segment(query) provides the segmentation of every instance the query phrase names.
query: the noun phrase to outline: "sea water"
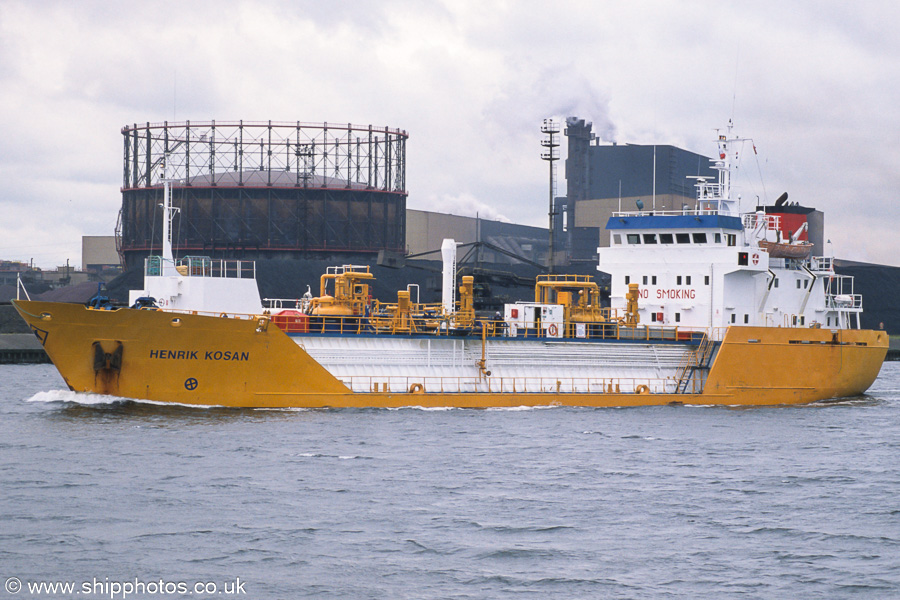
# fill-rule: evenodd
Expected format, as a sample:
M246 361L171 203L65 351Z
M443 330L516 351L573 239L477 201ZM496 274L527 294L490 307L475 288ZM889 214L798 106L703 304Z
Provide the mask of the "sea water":
M888 363L867 395L810 405L742 409L675 407L612 409L551 408L523 410L251 410L168 406L69 393L52 365L0 367L0 579L9 598L424 598L900 598L900 363Z

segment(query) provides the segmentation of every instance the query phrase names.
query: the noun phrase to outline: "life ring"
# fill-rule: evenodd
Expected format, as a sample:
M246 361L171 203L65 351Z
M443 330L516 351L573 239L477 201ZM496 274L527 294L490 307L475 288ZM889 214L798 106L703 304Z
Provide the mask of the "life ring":
M419 383L415 383L411 385L409 389L409 393L424 393L424 386Z
M644 395L650 393L649 387L646 385L640 385L636 387L635 392L636 394L640 394Z
M548 328L548 332L551 337L556 337L558 334L558 328L556 324L550 324Z

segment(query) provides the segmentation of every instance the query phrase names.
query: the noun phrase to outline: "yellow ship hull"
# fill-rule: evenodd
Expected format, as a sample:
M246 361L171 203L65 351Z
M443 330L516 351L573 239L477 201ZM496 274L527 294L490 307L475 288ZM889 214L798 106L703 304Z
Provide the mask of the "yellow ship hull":
M701 393L472 393L352 391L312 358L302 348L264 317L249 320L127 309L109 311L88 309L81 305L31 301L14 301L15 307L31 327L71 390L135 399L196 405L242 407L403 407L408 406L478 408L526 406L557 406L622 407L672 404L715 405L765 405L805 403L863 393L876 379L888 349L888 334L878 331L745 327L728 328Z

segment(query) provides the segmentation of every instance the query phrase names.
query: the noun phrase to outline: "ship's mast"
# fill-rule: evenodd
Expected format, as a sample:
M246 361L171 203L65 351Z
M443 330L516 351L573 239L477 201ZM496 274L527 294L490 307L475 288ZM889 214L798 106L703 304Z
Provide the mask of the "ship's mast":
M179 208L171 206L171 197L170 180L168 174L168 156L163 163L163 186L164 192L163 205L162 256L162 275L177 275L172 248L172 222L175 214L181 210Z
M701 177L701 201L705 201L710 208L715 207L720 215L740 216L740 198L732 197L731 176L732 160L737 157L736 143L746 141L740 138L732 138L730 134L733 126L730 120L725 134L719 133L717 141L718 155L712 166L718 173L717 183L712 191L707 184L703 183Z

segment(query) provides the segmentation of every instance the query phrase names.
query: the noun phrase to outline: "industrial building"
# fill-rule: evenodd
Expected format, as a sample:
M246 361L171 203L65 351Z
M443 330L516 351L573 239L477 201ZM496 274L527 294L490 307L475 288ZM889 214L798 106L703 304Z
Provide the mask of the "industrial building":
M142 265L145 257L161 248L161 204L164 178L172 181L173 205L180 210L172 224L177 255L208 255L222 258L265 259L354 254L376 255L379 250L403 251L405 239L406 168L406 132L398 129L348 124L284 122L188 122L178 123L147 123L123 127L124 145L122 201L118 232L121 242L119 250L127 269Z
M548 231L544 228L522 225L494 220L417 210L407 209L406 214L407 248L409 256L427 255L439 251L443 238L451 238L461 244L477 245L477 258L479 262L503 264L512 264L518 262L529 262L542 265L546 263L548 251Z
M116 240L115 236L82 236L82 269L87 272L103 275L110 278L122 271L121 259L117 251Z

